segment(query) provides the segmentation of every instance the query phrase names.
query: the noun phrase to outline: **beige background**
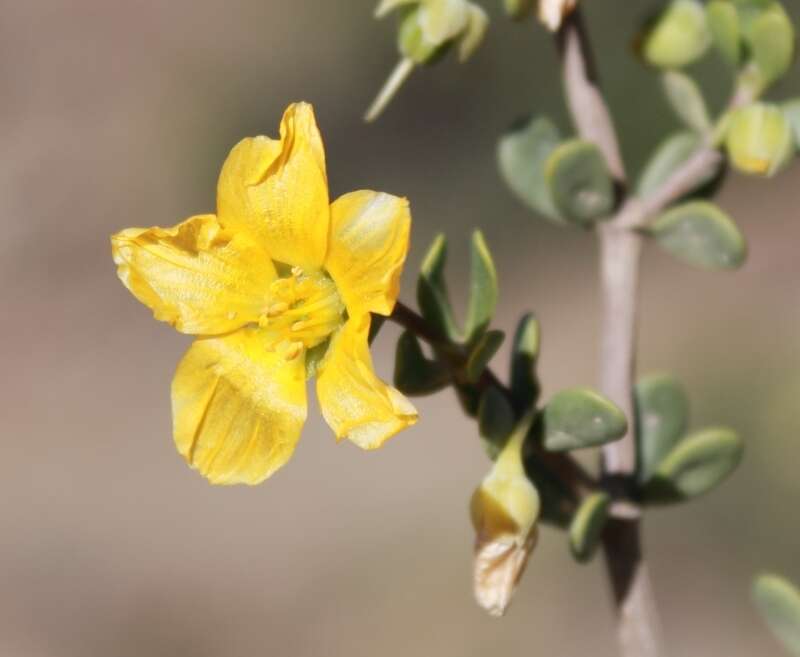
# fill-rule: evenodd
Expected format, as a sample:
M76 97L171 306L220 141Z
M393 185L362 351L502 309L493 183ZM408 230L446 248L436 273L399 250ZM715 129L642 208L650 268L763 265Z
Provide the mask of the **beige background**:
M0 8L0 280L3 377L0 381L0 655L11 657L453 656L614 655L609 599L600 562L579 568L568 556L563 535L546 529L508 617L492 621L473 605L470 588L471 531L466 500L488 466L475 432L449 392L418 401L423 421L375 454L336 444L314 411L292 464L260 488L214 489L185 467L170 443L169 378L189 340L155 321L117 282L109 253L108 234L128 226L168 225L213 208L216 173L229 148L245 134L275 134L282 109L293 99L314 102L326 141L333 195L366 186L411 197L416 225L403 297L413 301L414 271L434 232L445 229L452 240L451 283L460 292L466 276L467 231L480 225L496 255L503 290L498 324L509 331L522 311L535 308L545 326L542 371L546 392L596 380L597 309L593 237L552 227L528 215L505 190L494 169L494 142L513 118L534 108L563 118L551 42L538 26L509 24L488 0L494 21L486 46L466 67L449 60L419 73L377 126L364 126L359 117L395 60L392 26L371 20L372 1L183 0L130 2L89 0L5 1ZM747 588L754 571L771 568L800 581L800 410L800 165L767 183L732 176L720 200L750 238L752 255L746 268L734 274L696 273L649 249L643 273L642 369L673 369L693 393L695 426L724 422L739 429L749 444L747 461L736 477L698 505L654 512L645 536L671 655L782 655L750 607ZM633 167L675 121L660 98L656 79L628 54L633 26L651 10L650 3L598 0L587 5L609 97L625 135L626 156ZM712 61L699 70L718 106L726 85L724 71ZM386 330L376 355L384 375L390 373L394 330ZM798 69L775 97L800 93Z

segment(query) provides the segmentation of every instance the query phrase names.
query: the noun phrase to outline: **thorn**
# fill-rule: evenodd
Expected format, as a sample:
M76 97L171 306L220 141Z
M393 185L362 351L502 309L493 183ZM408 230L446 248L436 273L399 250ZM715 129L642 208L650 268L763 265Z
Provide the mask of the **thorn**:
M403 84L408 78L413 70L415 65L411 59L407 58L403 58L398 63L386 81L375 99L364 116L365 122L373 122L384 110Z

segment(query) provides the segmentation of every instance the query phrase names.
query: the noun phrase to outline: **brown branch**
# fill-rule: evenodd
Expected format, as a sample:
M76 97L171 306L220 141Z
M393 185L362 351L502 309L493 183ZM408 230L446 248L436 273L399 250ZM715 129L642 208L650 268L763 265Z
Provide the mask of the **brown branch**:
M602 448L604 481L616 497L625 496L636 466L636 445L633 396L635 361L638 271L643 238L627 225L639 205L625 205L619 215L599 229L601 282L603 309L600 367L602 389L625 413L629 420L629 432L621 439ZM618 630L621 652L624 657L658 657L659 623L641 546L639 512L631 503L628 518L611 518L604 533L603 545L618 616ZM618 142L609 111L598 86L589 42L580 11L576 10L561 28L558 40L562 57L564 84L571 115L581 137L595 143L604 155L610 170L624 188L626 179Z
M620 182L624 182L626 178L625 170L611 115L599 87L598 78L593 58L585 56L591 51L587 32L580 9L576 9L564 21L557 35L557 43L562 61L564 86L568 106L575 125L581 137L596 144L604 155L612 175Z

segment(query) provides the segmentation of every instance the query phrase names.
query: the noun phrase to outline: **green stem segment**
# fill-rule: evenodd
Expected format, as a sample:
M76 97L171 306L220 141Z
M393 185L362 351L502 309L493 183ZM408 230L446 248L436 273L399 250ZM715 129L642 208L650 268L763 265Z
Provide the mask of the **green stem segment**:
M401 302L397 302L390 319L429 344L451 370L456 379L462 375L467 359L466 351L461 345L453 344L431 327L422 316ZM532 444L536 459L571 490L577 499L587 492L597 489L598 483L579 463L568 454L548 452L539 444ZM476 385L480 391L490 386L496 387L506 395L510 394L508 389L490 369L486 367Z

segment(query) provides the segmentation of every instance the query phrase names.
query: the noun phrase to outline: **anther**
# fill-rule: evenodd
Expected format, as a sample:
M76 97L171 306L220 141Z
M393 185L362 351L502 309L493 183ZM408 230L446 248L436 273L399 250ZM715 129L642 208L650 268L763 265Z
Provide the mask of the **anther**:
M299 356L303 349L303 342L291 342L285 349L283 356L287 361L291 361L295 359Z
M282 314L287 311L289 307L288 303L284 302L278 302L273 304L268 308L267 315L269 317L276 317Z

